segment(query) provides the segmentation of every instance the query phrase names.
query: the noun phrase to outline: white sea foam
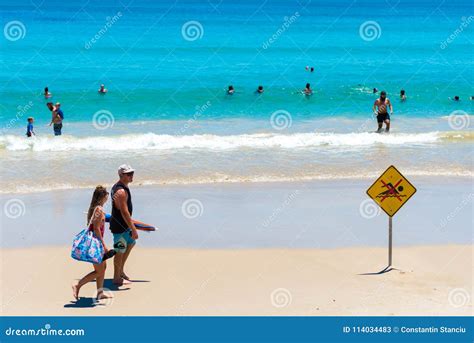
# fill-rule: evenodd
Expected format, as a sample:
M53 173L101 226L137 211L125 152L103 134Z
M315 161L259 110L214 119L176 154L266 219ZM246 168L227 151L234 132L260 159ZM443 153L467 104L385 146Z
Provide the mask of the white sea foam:
M11 151L118 151L149 150L172 150L193 149L208 150L257 149L291 149L308 148L322 146L357 146L386 145L428 144L442 141L453 136L448 132L404 133L378 134L374 133L321 133L312 132L308 133L278 134L271 133L232 135L225 136L205 134L197 135L177 136L151 133L115 136L79 137L72 136L50 137L35 137L31 139L9 135L0 137L0 149ZM460 140L470 138L471 134L456 133Z

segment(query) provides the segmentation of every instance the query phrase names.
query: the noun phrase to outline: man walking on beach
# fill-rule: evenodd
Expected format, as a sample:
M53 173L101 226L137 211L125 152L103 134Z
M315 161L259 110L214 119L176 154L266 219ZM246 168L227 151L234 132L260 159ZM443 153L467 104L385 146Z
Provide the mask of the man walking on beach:
M390 116L393 112L393 108L391 102L386 96L386 92L382 91L379 98L374 102L373 109L374 114L377 116L378 128L377 133L383 132L382 131L383 122L386 126L385 132L389 132L390 128ZM389 114L387 110L387 105L390 109L390 114ZM377 107L377 112L376 110Z
M134 170L130 165L123 164L118 169L119 181L113 186L111 191L112 205L112 210L110 222L110 229L113 235L114 241L114 248L117 253L114 258L114 272L113 283L118 286L124 285L124 280L129 280L129 277L125 274L124 269L125 263L138 238L137 231L132 221L131 217L133 209L131 194L128 185L133 182Z

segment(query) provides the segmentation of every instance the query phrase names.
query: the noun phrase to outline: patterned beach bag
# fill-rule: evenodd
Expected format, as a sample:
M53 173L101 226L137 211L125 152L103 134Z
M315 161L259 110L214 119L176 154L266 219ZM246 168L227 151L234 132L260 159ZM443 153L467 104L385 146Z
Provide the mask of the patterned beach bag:
M100 239L96 237L93 231L89 230L90 222L88 227L75 236L72 246L71 257L77 260L86 262L90 262L95 264L99 264L102 262L104 253L104 248ZM95 209L92 217L95 215Z

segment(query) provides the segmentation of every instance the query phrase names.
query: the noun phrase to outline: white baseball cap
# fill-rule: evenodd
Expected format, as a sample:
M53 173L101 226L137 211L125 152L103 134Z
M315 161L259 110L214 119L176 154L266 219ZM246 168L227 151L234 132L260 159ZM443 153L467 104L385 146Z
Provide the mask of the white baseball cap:
M124 164L120 166L119 165L118 172L119 175L124 174L130 173L135 171L131 166L127 164Z

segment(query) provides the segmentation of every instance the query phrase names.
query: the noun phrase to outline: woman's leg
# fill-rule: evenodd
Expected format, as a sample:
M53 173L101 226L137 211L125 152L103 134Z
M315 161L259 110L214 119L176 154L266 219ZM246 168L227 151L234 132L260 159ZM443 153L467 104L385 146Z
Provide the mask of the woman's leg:
M104 277L105 278L106 263L105 261L98 265L94 265L95 270L97 274L96 282L97 288L97 300L110 298L112 297L103 292Z
M95 271L89 273L81 279L79 280L77 284L72 286L73 290L73 295L76 300L80 299L79 298L79 292L81 287L89 282L93 281L97 276L96 270L93 270ZM95 264L94 267L95 269Z

